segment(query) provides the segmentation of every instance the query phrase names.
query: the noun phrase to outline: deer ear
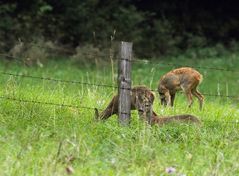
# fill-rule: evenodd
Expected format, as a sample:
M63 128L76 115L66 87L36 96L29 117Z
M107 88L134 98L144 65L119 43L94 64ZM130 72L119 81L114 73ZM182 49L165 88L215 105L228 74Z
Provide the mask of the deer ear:
M154 94L151 92L150 97L150 102L153 103L155 98Z

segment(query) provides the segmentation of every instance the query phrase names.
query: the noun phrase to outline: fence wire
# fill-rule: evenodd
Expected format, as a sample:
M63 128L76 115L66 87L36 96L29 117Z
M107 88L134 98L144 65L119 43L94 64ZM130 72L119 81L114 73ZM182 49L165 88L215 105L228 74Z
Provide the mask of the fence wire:
M85 82L73 80L65 80L52 78L48 77L44 77L29 75L20 74L5 72L0 72L0 74L12 76L17 77L27 78L31 79L35 79L51 81L64 83L73 84L78 84L90 86L102 87L106 88L110 88L119 89L119 87L118 86L106 84L94 83ZM235 95L227 95L219 94L221 95L216 94L204 93L203 92L201 93L205 96L213 97L230 98L235 99L239 99L239 97ZM151 91L155 92L159 92L155 89L151 89ZM121 89L125 89L130 90L132 89L121 87L120 88Z
M150 64L148 63L155 65L160 65L162 67L170 66L177 67L191 67L200 69L211 70L222 71L226 72L239 73L239 71L237 71L238 69L237 70L233 69L220 68L214 67L207 67L199 66L183 64L177 64L169 63L157 62L149 60L141 59L132 59L132 62L136 62L146 64Z
M0 96L0 99L2 99L10 101L14 101L22 103L28 103L44 105L50 106L54 106L65 107L70 108L83 109L95 110L96 108L96 107L92 107L82 106L68 104L64 104L49 102L45 102L33 100L21 99L10 97ZM212 120L202 120L203 123L213 123L213 124L217 123L221 124L219 123L234 125L239 125L239 121L238 120L234 121L228 121ZM104 111L101 109L97 108L99 110ZM128 113L123 113L126 114Z
M34 100L20 99L12 97L10 97L0 96L0 99L3 99L12 101L16 101L22 103L31 103L36 104L47 105L58 106L63 107L67 107L79 109L88 109L92 110L96 109L96 108L96 107L79 106L78 105L64 104L49 102L43 102ZM103 110L98 108L97 109L101 110Z
M34 76L30 75L18 74L6 72L0 72L1 74L6 75L17 77L27 78L32 79L37 79L51 81L58 82L67 83L74 84L78 84L92 86L102 87L111 88L119 88L116 86L104 84L97 84L86 82L71 80L66 80L58 79L47 77Z

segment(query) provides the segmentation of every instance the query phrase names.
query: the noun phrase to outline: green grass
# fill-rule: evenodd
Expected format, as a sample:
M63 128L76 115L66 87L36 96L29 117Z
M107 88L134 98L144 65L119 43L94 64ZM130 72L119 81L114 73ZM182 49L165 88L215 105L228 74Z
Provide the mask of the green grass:
M169 167L176 167L176 173L171 175L217 175L234 176L239 174L239 165L238 161L239 151L239 123L235 123L239 120L238 99L207 97L202 112L198 108L197 100L191 109L187 109L187 103L184 95L178 94L176 100L174 109L161 107L156 93L154 108L157 113L163 115L170 115L188 113L198 116L204 125L200 126L181 124L173 124L160 127L155 126L150 127L138 120L137 112L132 111L131 125L127 127L118 126L117 116L113 116L105 122L95 122L94 117L94 111L90 109L56 106L13 101L0 99L0 165L1 175L67 175L66 168L71 166L74 170L73 175L168 175L164 170ZM58 82L1 75L0 80L0 96L44 102L50 102L60 104L69 104L104 109L117 90L112 88ZM115 85L111 79L116 80L115 74L111 72L110 64L101 68L99 66L79 67L69 61L51 61L42 68L34 67L26 67L13 64L6 68L5 63L1 62L1 70L12 73L49 77L66 80L75 80L85 82ZM209 70L201 68L199 70L204 76L204 80L200 86L201 92L213 94L236 95L239 91L239 80L238 73ZM162 64L151 64L133 63L132 81L134 85L144 84L155 90L160 76L173 68ZM219 58L199 60L192 60L180 57L161 62L185 65L196 65L200 67L216 67L239 70L239 55L234 55L229 58Z

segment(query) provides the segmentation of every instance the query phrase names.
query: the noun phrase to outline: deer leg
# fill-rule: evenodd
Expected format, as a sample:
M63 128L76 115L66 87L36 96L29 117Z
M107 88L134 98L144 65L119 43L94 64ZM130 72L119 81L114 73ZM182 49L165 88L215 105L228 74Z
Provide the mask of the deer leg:
M185 93L187 97L189 103L188 107L190 108L191 107L193 103L192 94L191 90L186 90Z
M174 94L171 94L171 105L173 108L175 96L175 92Z
M188 107L190 108L191 107L193 103L192 94L190 86L191 85L185 84L181 86L181 89L184 91L189 103Z
M199 103L199 107L201 111L202 109L204 99L204 97L198 90L194 89L192 92L194 96L198 98Z
M170 106L171 104L171 96L169 92L167 92L165 93L165 97L167 104L167 106Z

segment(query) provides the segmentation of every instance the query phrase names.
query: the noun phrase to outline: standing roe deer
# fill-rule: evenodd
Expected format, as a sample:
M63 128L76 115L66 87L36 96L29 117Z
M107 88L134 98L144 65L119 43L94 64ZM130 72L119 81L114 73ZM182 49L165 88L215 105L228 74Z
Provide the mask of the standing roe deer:
M162 76L159 82L158 87L158 91L162 105L169 105L173 106L174 101L176 92L182 89L185 93L187 97L189 104L190 108L193 103L192 95L193 95L198 98L200 107L201 110L203 108L202 107L204 99L203 95L197 90L197 86L202 82L203 78L203 77L199 72L192 68L188 67L184 67L176 69L175 69L169 72Z

